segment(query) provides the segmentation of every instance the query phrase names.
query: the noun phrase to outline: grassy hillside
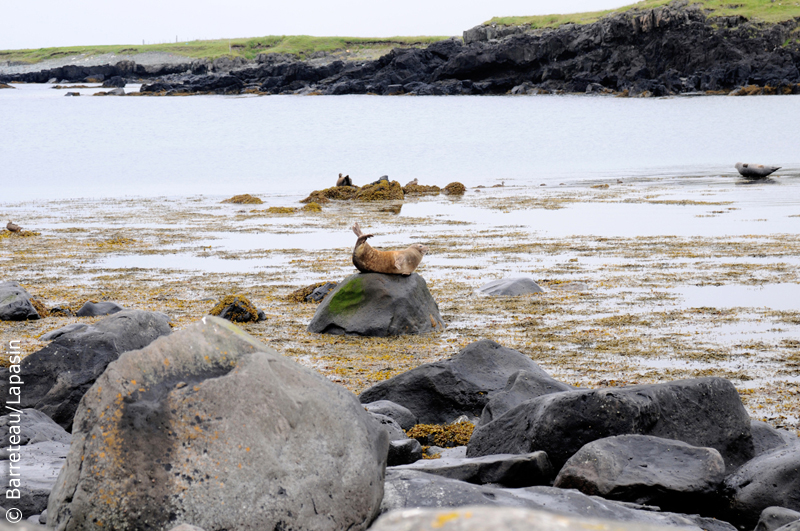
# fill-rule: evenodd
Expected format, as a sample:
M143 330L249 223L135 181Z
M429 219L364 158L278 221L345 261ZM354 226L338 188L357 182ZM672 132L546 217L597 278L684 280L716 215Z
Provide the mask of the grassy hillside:
M72 46L68 47L0 51L0 61L34 63L49 59L55 59L80 54L98 55L108 53L133 55L146 52L164 52L177 54L192 58L206 58L213 59L223 56L241 56L252 60L260 53L290 53L302 58L318 51L354 50L387 50L396 47L424 46L447 37L428 37L357 38L345 37L279 36L267 36L256 38L224 39L145 45Z
M709 10L709 16L722 16L741 15L749 19L764 22L778 22L791 19L800 16L800 2L792 0L689 0L693 4L702 4ZM671 0L645 0L614 10L609 10L565 15L519 16L495 17L484 24L513 25L529 24L535 28L543 28L556 27L567 23L584 24L594 22L611 13L627 11L633 9L646 9L669 4Z

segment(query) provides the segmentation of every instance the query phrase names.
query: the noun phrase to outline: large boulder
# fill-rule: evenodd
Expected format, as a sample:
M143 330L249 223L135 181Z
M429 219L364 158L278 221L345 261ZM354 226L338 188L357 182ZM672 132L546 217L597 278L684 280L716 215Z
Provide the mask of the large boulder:
M800 523L800 512L780 507L768 507L762 511L754 531L774 531L788 524L795 522Z
M442 331L445 326L436 303L431 295L423 278L415 273L407 276L377 273L357 273L346 278L321 302L307 330L316 333L373 336L381 337Z
M34 307L31 301L31 295L22 287L16 282L10 281L0 283L0 320L7 321L35 320L40 318L40 316Z
M416 470L450 478L477 484L495 484L513 488L540 485L549 485L553 477L553 470L545 452L535 452L522 455L516 454L494 455L475 458L440 457L439 459L430 459L417 461L411 464L395 467L394 470Z
M389 439L350 392L272 350L226 320L208 316L184 330L157 340L144 349L126 353L113 362L84 397L75 418L72 446L48 505L48 524L58 529L77 530L102 523L105 528L167 530L183 522L209 529L364 530L379 511Z
M788 431L775 428L763 421L751 420L751 432L753 439L756 456L766 453L776 448L796 444L800 444L800 440L797 435Z
M404 407L388 400L379 400L375 402L364 404L365 409L370 412L387 416L393 419L404 430L410 429L419 423L417 418L411 411Z
M696 446L714 448L720 452L729 470L742 464L754 456L754 449L750 429L750 419L735 388L730 381L720 378L704 378L658 384L553 393L523 403L491 422L476 427L468 446L468 456L472 457L500 453L526 453L544 449L556 469L560 469L568 459L587 443L614 435L639 434L678 440Z
M732 520L751 527L756 524L762 511L769 507L778 506L800 512L800 445L790 445L775 449L759 456L746 463L724 481L731 496Z
M18 411L8 410L8 414L0 417L0 461L9 460L8 464L1 465L9 475L3 481L7 501L20 511L24 518L39 514L46 508L50 492L65 461L71 438L70 434L43 413L34 409L23 409Z
M119 312L125 310L125 308L115 302L109 301L98 302L88 301L75 313L79 317L90 317L111 315Z
M482 412L479 424L486 424L522 403L546 394L574 390L573 386L553 379L543 371L534 372L524 370L511 374L504 389L493 395L486 405Z
M475 505L452 509L407 509L393 511L384 515L371 527L369 531L437 531L441 530L474 531L500 530L508 531L676 531L675 527L666 525L646 524L639 522L623 522L574 516L567 517L549 512L515 507L491 507Z
M512 489L485 485L478 485L418 471L389 468L386 475L385 493L381 508L382 514L396 509L421 508L454 508L475 505L509 508L514 507L541 510L560 515L604 519L642 524L678 526L699 531L690 519L682 515L634 509L621 503L585 495L576 490L560 489L542 486Z
M598 440L588 443L569 459L560 471L553 485L560 488L575 488L588 495L599 495L603 498L657 506L665 510L698 513L713 516L719 513L721 499L719 492L725 476L725 463L717 450L692 446L679 441L644 435L623 435Z
M70 430L75 412L83 395L112 361L116 360L123 352L144 347L157 338L170 333L169 319L164 313L129 310L114 314L91 325L60 335L44 348L24 358L20 365L25 384L18 408L34 408L44 412L64 428ZM8 397L8 368L0 368L0 395Z
M504 389L510 377L522 370L537 375L543 381L550 381L555 389L558 385L529 357L515 350L504 347L493 341L484 339L470 344L455 356L447 360L426 364L379 383L365 390L360 396L361 403L368 403L380 400L390 400L407 408L424 424L447 424L462 415L478 418L489 401L495 394ZM492 452L497 453L528 453L524 452Z

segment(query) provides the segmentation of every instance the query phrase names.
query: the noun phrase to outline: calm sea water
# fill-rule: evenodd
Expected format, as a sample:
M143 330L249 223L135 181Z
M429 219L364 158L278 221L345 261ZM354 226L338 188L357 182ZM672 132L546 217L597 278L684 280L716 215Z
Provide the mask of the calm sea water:
M629 99L579 96L477 97L272 96L268 97L88 97L92 90L82 90L83 97L70 98L46 85L17 85L17 89L0 91L0 159L2 163L0 202L79 197L230 195L237 193L301 195L333 184L339 172L350 174L356 184L371 182L384 174L403 183L418 177L420 183L444 185L455 180L470 186L502 182L517 184L568 184L619 178L679 184L685 179L733 177L735 161L783 165L784 185L800 173L800 96L764 97L686 97L663 99ZM777 202L788 193L785 187L774 196Z

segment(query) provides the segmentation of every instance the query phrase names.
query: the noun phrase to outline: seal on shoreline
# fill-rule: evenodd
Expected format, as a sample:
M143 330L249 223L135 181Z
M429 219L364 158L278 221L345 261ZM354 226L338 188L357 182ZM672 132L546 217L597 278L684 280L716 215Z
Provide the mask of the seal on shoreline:
M393 274L410 275L417 267L428 250L427 246L420 244L413 244L402 251L380 251L371 247L366 241L373 234L363 234L357 221L351 228L358 238L354 248L352 257L353 263L358 270L365 273L370 272Z
M22 230L21 227L15 224L11 221L9 219L9 221L6 227L8 231L15 232L19 232Z
M349 176L349 175L344 176L340 172L336 184L337 187L342 186L353 186L352 181Z
M748 178L764 178L768 176L779 169L781 167L768 166L736 162L735 167L742 176Z

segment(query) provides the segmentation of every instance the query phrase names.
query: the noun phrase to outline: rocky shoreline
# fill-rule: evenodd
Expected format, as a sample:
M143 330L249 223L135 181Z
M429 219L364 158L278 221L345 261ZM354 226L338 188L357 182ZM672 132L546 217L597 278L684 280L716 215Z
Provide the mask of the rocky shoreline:
M396 49L374 61L317 60L304 62L287 55L261 54L252 62L226 58L144 65L127 60L112 64L88 66L69 65L33 72L0 75L0 82L26 82L30 83L102 81L115 78L143 84L138 95L213 94L268 94L487 95L555 93L605 93L629 96L661 96L692 93L777 94L800 94L800 47L796 39L800 18L774 24L754 23L742 17L708 17L700 7L679 0L669 5L649 10L616 13L588 25L567 24L555 29L534 30L524 27L479 26L464 32L463 39L453 38L421 48Z

